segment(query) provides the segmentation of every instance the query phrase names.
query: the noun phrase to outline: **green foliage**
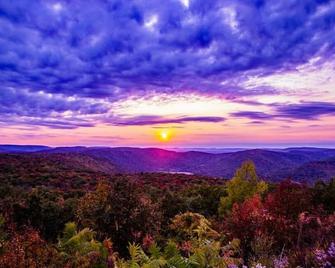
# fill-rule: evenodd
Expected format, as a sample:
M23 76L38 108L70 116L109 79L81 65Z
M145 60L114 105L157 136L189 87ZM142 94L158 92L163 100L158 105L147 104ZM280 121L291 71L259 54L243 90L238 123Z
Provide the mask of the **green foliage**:
M254 163L251 161L245 161L242 165L236 172L234 177L227 183L227 196L221 197L219 209L219 214L222 216L230 212L234 203L241 203L246 199L256 194L262 194L267 191L268 186L264 181L260 181L257 175Z
M207 217L210 216L216 216L220 202L220 197L226 195L226 190L224 186L218 185L200 184L202 185L196 185L185 188L186 189L181 192L182 198L187 206L187 210L190 211L197 212Z
M211 223L202 215L197 213L187 212L183 214L177 215L173 218L171 223L170 228L177 233L178 237L185 240L190 239L196 239L201 240L211 238L218 238L219 234L211 228Z
M220 255L220 249L217 244L213 244L209 243L205 246L194 248L192 252L189 256L183 256L182 252L178 249L177 245L170 241L166 246L162 252L155 245L153 249L152 247L147 255L140 246L133 244L129 244L129 250L130 260L119 260L119 268L131 268L135 267L150 268L158 268L162 267L171 268L177 267L178 268L212 268L227 267L227 263L225 261Z
M149 249L147 254L139 245L130 244L128 248L130 257L129 260L120 260L119 267L124 268L142 267L151 268L169 267L174 268L225 268L233 264L240 264L241 260L233 256L239 251L239 243L236 239L224 247L218 239L218 233L211 228L211 223L203 216L196 213L188 212L183 214L175 216L172 222L171 227L177 235L174 239L169 241L162 250L154 243Z
M77 229L77 225L72 222L66 224L62 236L59 240L58 247L66 261L66 263L70 263L78 267L106 267L108 253L107 250L102 243L94 239L95 234L91 229L85 228L79 231Z

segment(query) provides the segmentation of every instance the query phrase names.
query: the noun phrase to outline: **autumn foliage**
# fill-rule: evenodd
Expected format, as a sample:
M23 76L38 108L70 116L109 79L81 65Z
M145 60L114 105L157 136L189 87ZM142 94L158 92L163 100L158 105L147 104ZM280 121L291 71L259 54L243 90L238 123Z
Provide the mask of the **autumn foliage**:
M65 172L64 185L61 178L46 175L44 180L29 179L33 177L30 173L21 185L23 170L0 183L0 267L18 268L29 267L107 267L115 268L142 267L205 267L211 268L230 267L335 267L335 205L334 201L335 181L319 182L312 186L285 180L277 184L268 184L257 176L256 170L252 162L246 162L236 172L232 180L226 181L193 176L160 173L124 175L110 177L100 174L89 174L69 169L57 171L59 176ZM78 179L79 173L85 183L75 185L67 180ZM15 174L13 169L8 174ZM32 166L28 171L34 172Z

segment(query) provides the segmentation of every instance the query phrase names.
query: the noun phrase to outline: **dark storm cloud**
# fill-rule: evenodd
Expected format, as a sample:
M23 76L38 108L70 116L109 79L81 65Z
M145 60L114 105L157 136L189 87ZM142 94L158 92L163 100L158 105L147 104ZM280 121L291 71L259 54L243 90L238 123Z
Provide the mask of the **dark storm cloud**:
M234 100L244 96L252 95L281 93L276 89L265 87L247 89L241 88L235 83L229 82L232 78L243 79L243 72L262 69L270 73L279 69L291 68L306 61L317 54L324 58L334 53L335 6L329 1L296 0L268 1L238 0L234 1L208 0L191 0L188 8L178 0L156 1L152 0L124 1L119 0L101 1L78 1L22 0L10 1L0 0L0 95L0 116L20 116L27 115L38 118L44 116L53 117L52 112L74 111L86 115L107 113L107 108L102 105L92 104L89 100L103 99L111 102L137 94L152 92L159 93L193 92L206 95L219 94L229 99ZM32 97L31 93L41 91L45 93L62 94L63 98L48 100L38 97ZM294 110L287 111L279 109L279 113L294 117ZM70 101L65 98L72 96L80 98L76 101ZM306 117L300 109L295 117ZM10 88L16 94L4 92Z

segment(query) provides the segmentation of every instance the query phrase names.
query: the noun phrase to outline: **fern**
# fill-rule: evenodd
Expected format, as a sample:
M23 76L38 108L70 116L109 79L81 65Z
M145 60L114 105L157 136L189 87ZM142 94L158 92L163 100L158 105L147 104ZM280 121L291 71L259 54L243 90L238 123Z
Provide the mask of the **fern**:
M164 255L167 259L171 258L175 256L179 256L180 254L180 253L177 247L176 243L172 242L174 241L169 241L164 249Z
M149 251L150 255L154 258L158 258L162 255L161 250L157 245L155 242L154 244L150 246Z
M198 263L192 260L185 258L181 256L175 256L171 258L170 258L167 263L167 267L170 268L188 268L197 267Z
M140 263L142 261L143 255L145 255L143 251L140 246L134 243L130 243L128 249L130 256L131 260L130 258L131 263Z

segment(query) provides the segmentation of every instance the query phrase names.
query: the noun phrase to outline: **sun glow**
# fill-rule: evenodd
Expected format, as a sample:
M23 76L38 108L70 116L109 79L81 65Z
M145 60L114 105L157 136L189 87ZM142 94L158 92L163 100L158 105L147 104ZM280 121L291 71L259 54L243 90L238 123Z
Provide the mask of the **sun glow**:
M162 129L164 130L160 130L158 133L158 137L160 141L165 142L169 141L171 138L171 131L166 129Z

